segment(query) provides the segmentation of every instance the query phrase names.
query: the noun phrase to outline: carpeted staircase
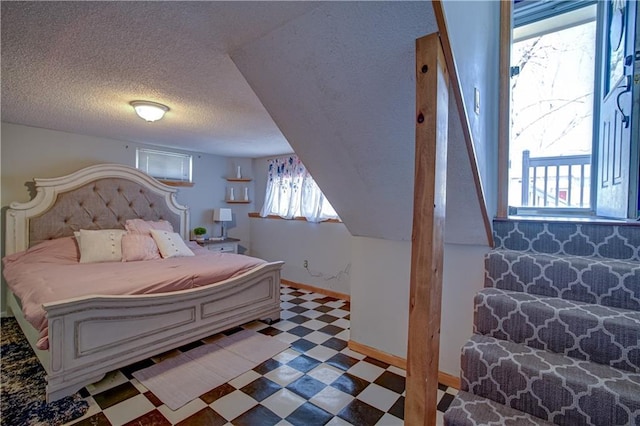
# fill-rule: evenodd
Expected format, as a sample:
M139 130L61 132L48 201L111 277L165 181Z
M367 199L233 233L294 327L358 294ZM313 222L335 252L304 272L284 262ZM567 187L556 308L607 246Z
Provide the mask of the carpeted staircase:
M496 220L493 227L497 247L486 256L485 288L475 296L474 333L462 349L461 389L444 416L445 425L640 425L640 226L635 224L584 223Z

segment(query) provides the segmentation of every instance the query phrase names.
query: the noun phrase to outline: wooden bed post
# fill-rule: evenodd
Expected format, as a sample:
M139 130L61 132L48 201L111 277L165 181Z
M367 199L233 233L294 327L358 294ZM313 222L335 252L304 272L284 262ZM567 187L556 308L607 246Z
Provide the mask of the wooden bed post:
M405 406L405 424L410 425L436 425L436 416L442 284L443 254L443 236L445 221L446 180L449 78L442 48L438 34L431 34L416 40L416 109L415 172L411 268L407 369L407 388Z

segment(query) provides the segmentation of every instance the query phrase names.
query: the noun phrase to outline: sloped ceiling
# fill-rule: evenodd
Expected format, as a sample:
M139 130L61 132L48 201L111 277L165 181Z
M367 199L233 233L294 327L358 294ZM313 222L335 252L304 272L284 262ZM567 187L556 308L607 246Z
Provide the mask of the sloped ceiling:
M399 240L410 240L412 227L415 131L415 39L438 30L431 2L338 2L324 5L254 41L232 52L231 57L330 200L353 235ZM450 116L450 152L451 163L447 193L447 228L451 241L487 243L457 112L452 106Z

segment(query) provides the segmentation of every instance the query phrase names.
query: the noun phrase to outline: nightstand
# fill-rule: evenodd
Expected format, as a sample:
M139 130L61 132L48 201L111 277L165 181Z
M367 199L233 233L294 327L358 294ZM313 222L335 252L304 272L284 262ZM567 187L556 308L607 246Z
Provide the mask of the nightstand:
M196 241L200 246L205 247L209 250L214 251L221 252L234 253L238 254L238 243L241 241L238 239L228 237L228 238L221 240L212 240Z

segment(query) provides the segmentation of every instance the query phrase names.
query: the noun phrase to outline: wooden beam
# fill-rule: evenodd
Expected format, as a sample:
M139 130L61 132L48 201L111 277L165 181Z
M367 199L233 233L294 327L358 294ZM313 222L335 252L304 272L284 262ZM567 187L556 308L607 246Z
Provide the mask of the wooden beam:
M448 33L444 11L441 0L433 0L432 4L437 23L447 68L449 73L450 83L452 90L454 100L456 104L469 159L474 182L482 216L488 245L492 248L494 244L491 221L488 213L484 191L479 173L477 157L470 127L469 120L462 93L462 88L459 79L456 64L448 35Z
M445 215L446 207L446 184L449 76L438 34L432 34L416 40L416 79L415 170L410 291L407 369L407 388L405 404L405 423L414 426L422 425L435 426L436 418L441 305Z
M498 136L498 203L496 217L505 219L508 215L508 174L510 131L510 71L512 31L512 1L503 1L500 2L500 45L499 68L499 97Z

